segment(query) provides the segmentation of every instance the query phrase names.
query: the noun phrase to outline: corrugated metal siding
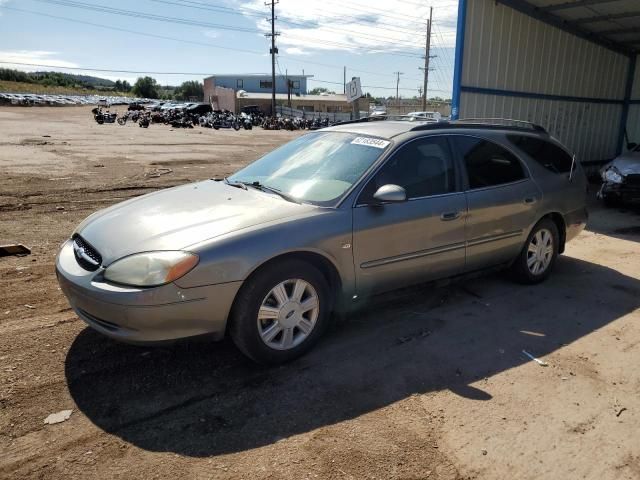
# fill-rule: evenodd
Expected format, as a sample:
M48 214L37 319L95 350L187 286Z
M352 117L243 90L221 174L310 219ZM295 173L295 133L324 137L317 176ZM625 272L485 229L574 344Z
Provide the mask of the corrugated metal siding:
M468 0L465 42L463 57L462 86L562 96L579 97L620 101L624 99L629 61L627 57L565 32L492 0ZM495 94L463 92L461 98L460 117L509 118L532 121L542 125L575 152L580 161L602 160L615 157L623 108L621 103L602 103L514 97ZM636 126L640 109L632 106L633 119ZM640 95L640 64L635 89Z
M636 66L634 79L631 97L632 100L640 100L640 55L636 57Z
M631 142L640 143L640 104L632 104L630 107L626 126L628 138ZM640 101L640 56L637 56L636 67L634 80L631 97L632 100Z
M544 125L553 136L557 138L573 151L580 161L600 160L615 157L622 111L622 104L597 104L500 96L463 92L462 94L460 118L507 118L524 120Z
M467 2L466 33L463 66L462 85L469 86L560 95L620 100L624 98L626 73L628 66L627 57L562 31L501 4L496 4L494 0L473 0Z
M640 143L640 105L635 104L630 106L627 124L627 135L630 142Z

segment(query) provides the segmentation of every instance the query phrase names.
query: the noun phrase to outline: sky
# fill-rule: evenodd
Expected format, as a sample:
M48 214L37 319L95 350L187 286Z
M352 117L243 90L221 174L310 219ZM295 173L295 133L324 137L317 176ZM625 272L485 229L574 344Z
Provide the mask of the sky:
M271 73L270 39L264 36L270 31L270 8L261 0L0 0L0 67L29 71L52 70L86 74L112 79L134 80L147 72L164 85L177 85L187 80L200 80L209 75L231 73ZM308 88L324 87L342 94L343 86L343 67L347 66L347 78L360 77L364 91L376 96L395 96L397 76L394 72L400 72L399 93L402 98L417 96L422 83L427 20L430 6L434 7L428 97L451 97L458 0L281 0L275 6L278 55L276 73L313 75ZM29 66L20 64L46 65L51 67Z

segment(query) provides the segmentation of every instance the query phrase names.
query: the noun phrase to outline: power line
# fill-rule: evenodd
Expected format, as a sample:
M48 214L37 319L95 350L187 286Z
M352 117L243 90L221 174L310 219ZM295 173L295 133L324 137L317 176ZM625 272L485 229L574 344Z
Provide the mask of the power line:
M206 47L243 53L262 56L263 52L219 45L208 42L202 42L167 36L149 33L136 30L132 30L66 17L12 7L4 6L0 6L0 9L3 9L61 20L84 25L141 36L166 40ZM281 56L290 62L303 64L310 64L342 69L342 65L329 64L322 62L307 60L304 61ZM384 77L391 76L391 74L384 74L377 72L350 67L351 71L377 76ZM37 66L52 67L48 65L33 65ZM9 62L16 64L16 62Z
M163 39L203 46L219 49L234 51L262 56L264 52L236 48L232 47L223 46L205 42L200 42L143 32L105 25L72 18L48 14L42 12L38 12L11 7L5 6L0 6L0 9L12 10L23 13L27 13L40 16L73 22L90 26L128 33L143 36L154 38Z
M44 68L60 69L65 70L110 73L144 74L142 75L171 75L194 76L209 76L214 75L210 72L182 72L160 71L145 71L118 69L109 69L89 67L69 67L32 63L8 61L0 61L0 64L28 66ZM342 85L342 82L337 82L318 79L313 78L309 78L310 81L329 84ZM390 87L366 85L362 85L363 88L394 90L394 87ZM411 90L413 89L401 88L399 90Z
M195 26L250 33L259 33L259 30L242 27L229 26L221 24L216 24L208 22L204 22L176 17L171 17L109 7L66 0L34 0L39 2L44 3L81 9L136 18L141 18L156 21Z
M78 70L94 72L117 73L142 74L151 75L174 75L197 76L208 76L213 75L209 72L169 72L149 71L117 70L96 68L80 67L72 67L31 63L7 61L0 61L0 64L5 64L37 67L70 70Z
M228 26L177 17L171 17L135 11L112 8L68 0L34 0L36 1L53 5L57 5L129 17L134 18L140 18L155 21L185 25L198 26L217 29L236 31L247 33L264 33L262 30L248 28ZM301 40L313 40L318 41L325 45L352 50L356 50L370 52L373 50L380 50L380 53L392 54L378 47L355 46L352 44L348 44L311 37L306 38L294 35L289 35L289 38ZM394 51L392 55L410 57L419 57L419 55L405 53L401 53Z
M174 1L164 0L149 0L153 2L202 10L232 15L247 16L258 18L264 18L259 14L255 14L251 12L245 12L225 7L214 6L204 3L191 0L178 0ZM417 48L416 45L408 41L380 34L371 35L363 33L356 33L351 29L340 28L323 25L322 29L339 33L346 32L352 37L357 38L364 38L378 40L382 38L388 40L387 44L407 47L412 48ZM305 23L297 22L292 20L277 18L281 23L304 28L309 27ZM348 24L366 26L358 21L353 21ZM396 30L406 35L407 31ZM372 21L378 25L382 24Z

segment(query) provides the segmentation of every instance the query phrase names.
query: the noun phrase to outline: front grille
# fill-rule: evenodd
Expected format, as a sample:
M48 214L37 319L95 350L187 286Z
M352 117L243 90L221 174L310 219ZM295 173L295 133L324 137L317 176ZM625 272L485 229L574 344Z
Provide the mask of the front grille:
M626 176L626 183L630 185L636 185L640 186L640 174L630 174Z
M102 262L102 258L99 252L79 235L76 234L72 239L75 258L80 266L86 270L90 271L94 271L98 269Z

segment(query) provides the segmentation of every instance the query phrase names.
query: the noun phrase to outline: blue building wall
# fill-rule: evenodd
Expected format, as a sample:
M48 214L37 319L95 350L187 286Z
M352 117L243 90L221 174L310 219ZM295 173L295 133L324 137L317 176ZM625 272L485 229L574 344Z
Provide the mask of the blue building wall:
M271 75L214 75L215 85L236 90L244 90L251 93L270 93L272 90L271 82L272 80ZM299 75L289 75L288 79L294 83L291 93L307 94L307 77ZM276 75L276 93L287 94L286 76Z

